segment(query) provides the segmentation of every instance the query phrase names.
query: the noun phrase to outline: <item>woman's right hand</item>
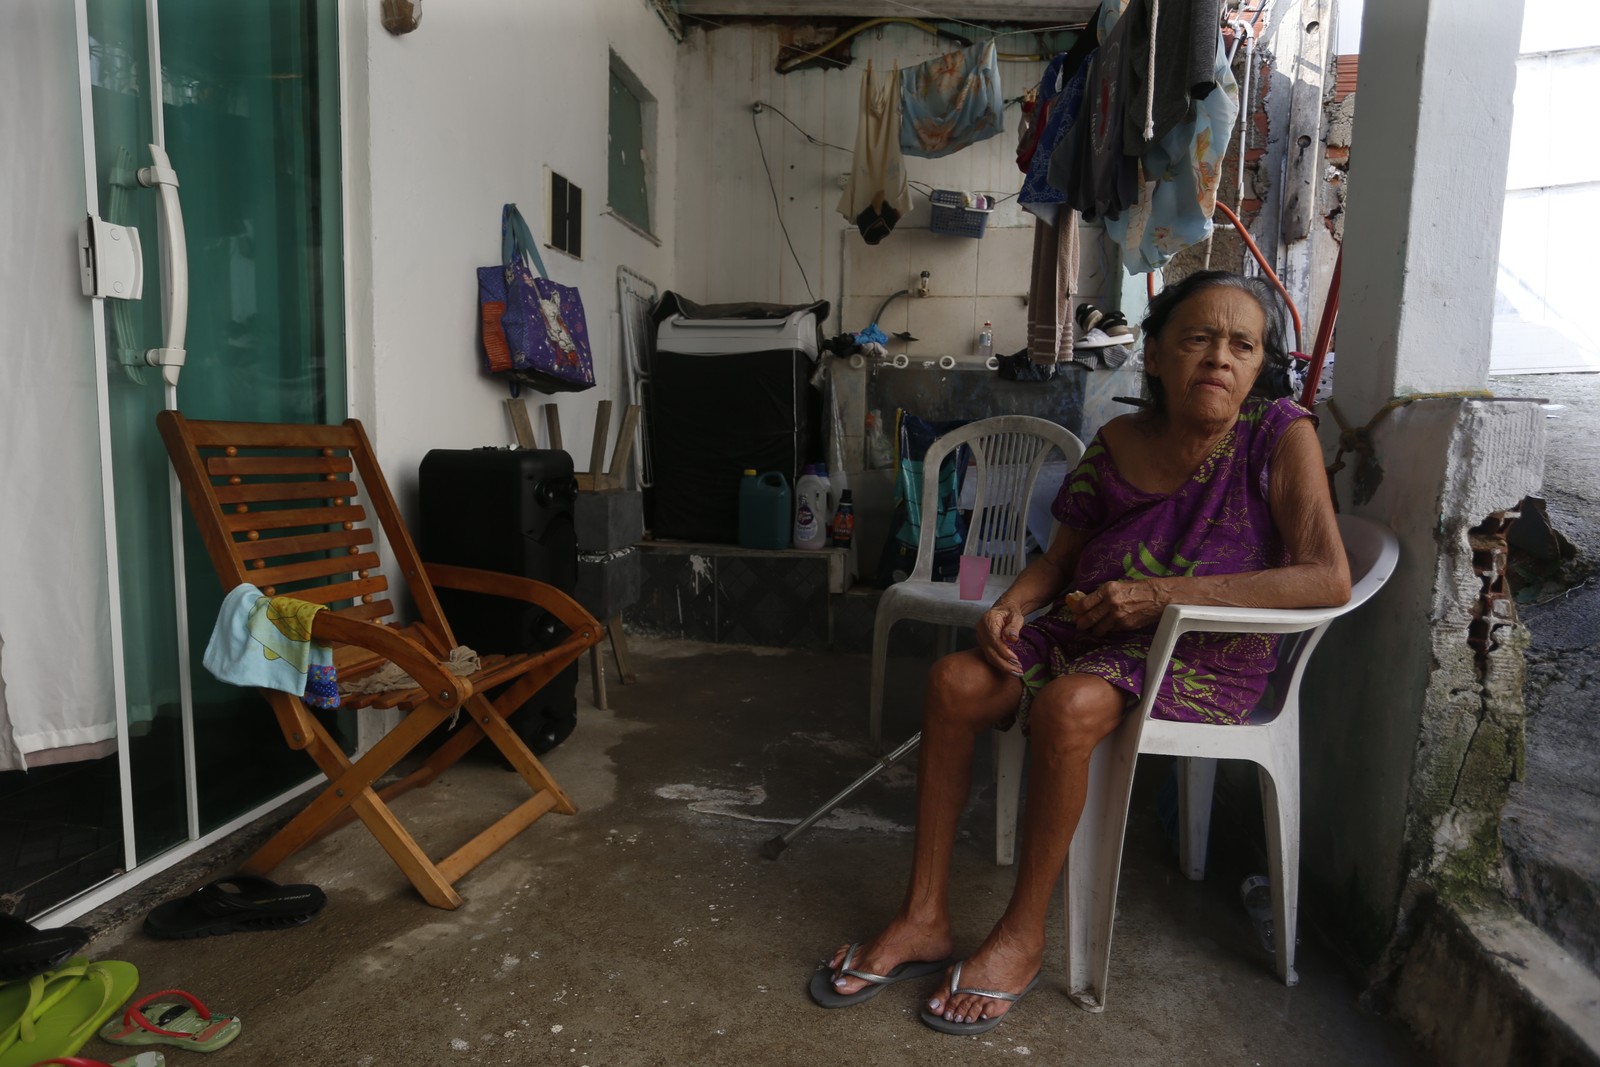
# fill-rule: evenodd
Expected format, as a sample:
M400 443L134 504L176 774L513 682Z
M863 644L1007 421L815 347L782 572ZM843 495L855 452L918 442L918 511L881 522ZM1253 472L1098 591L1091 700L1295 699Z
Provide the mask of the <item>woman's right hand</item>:
M977 627L977 642L986 659L995 667L1009 674L1021 676L1022 666L1013 648L1020 639L1020 631L1026 620L1025 614L998 602L982 616Z

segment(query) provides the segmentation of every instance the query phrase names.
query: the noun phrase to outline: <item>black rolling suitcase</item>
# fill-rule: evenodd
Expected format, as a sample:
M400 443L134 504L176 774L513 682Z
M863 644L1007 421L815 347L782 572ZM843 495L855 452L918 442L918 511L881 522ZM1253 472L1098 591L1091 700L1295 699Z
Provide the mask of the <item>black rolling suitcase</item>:
M420 521L419 549L424 561L479 568L538 580L569 594L575 593L577 578L577 543L573 514L577 488L571 456L563 450L470 449L428 451L419 468ZM552 616L531 604L439 588L438 598L459 643L483 653L510 653L549 648L565 637L565 630ZM536 754L547 752L570 735L575 726L578 667L575 663L553 679L508 721Z

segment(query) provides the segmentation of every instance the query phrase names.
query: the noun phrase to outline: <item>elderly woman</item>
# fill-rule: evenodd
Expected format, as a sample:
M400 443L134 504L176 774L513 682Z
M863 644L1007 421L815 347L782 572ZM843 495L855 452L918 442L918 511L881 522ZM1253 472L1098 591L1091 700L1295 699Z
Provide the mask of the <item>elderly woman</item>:
M813 999L829 1008L866 1001L889 983L945 971L921 1018L937 1031L966 1034L989 1030L1038 981L1043 957L1047 906L1085 800L1089 755L1141 695L1153 629L1169 603L1284 608L1340 605L1349 598L1350 581L1310 414L1280 394L1287 382L1282 303L1264 280L1202 271L1155 297L1143 322L1149 407L1108 422L1062 485L1053 508L1061 526L1047 552L1024 570L977 626L977 648L941 658L929 678L922 735L913 867L905 899L887 927L866 943L841 947L810 984ZM1032 760L1016 885L1005 912L977 950L956 964L946 889L957 820L968 795L974 746L980 733L1015 723L1029 735ZM1156 698L1155 716L1220 724L1242 723L1258 700L1275 662L1275 643L1262 635L1188 634L1181 638Z

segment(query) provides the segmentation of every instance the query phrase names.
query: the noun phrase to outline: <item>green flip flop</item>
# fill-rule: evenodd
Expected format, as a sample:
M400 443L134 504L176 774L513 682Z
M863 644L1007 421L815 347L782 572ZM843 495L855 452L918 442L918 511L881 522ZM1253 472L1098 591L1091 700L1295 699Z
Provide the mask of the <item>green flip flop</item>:
M32 1019L30 1027L20 1027L16 1039L0 1053L0 1067L27 1067L52 1058L70 1057L80 1049L103 1023L129 999L137 986L138 972L131 964L117 961L83 962L81 978L48 1008ZM77 960L62 970L58 974L77 969Z
M21 1039L32 1041L37 1021L82 981L88 961L82 956L67 961L61 968L28 978L0 984L0 1055Z
M99 1033L101 1039L112 1044L132 1046L154 1044L167 1044L199 1052L215 1051L231 1043L241 1033L242 1021L237 1017L219 1013L213 1015L198 998L183 990L162 990L145 996L127 1007L120 1019L106 1023Z

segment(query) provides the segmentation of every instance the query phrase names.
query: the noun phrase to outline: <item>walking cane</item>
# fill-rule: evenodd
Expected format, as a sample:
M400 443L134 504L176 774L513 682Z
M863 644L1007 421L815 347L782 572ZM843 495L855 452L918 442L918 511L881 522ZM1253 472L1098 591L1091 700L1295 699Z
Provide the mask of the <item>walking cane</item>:
M785 833L769 840L762 846L762 852L767 858L776 860L792 841L817 821L853 795L875 777L914 750L920 742L920 731L885 756L875 765L843 790L808 815Z

